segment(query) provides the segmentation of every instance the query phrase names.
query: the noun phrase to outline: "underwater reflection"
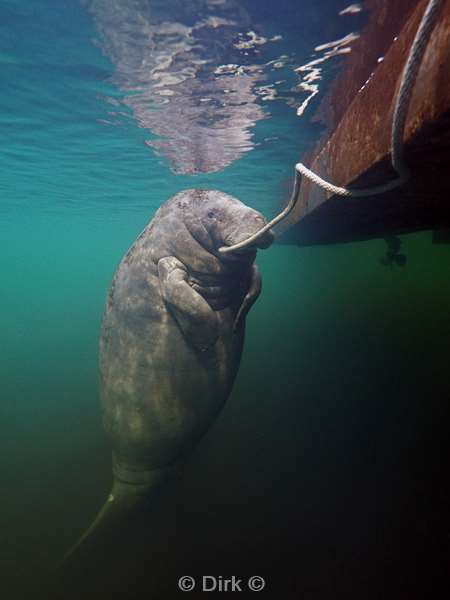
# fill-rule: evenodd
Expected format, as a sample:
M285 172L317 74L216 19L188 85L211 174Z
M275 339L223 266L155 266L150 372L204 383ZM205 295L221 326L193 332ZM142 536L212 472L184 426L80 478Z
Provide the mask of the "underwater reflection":
M308 6L302 7L297 14L290 6L280 6L278 12L298 23L293 47L290 35L268 26L260 6L231 0L166 0L80 0L94 18L101 49L116 67L113 81L125 95L122 101L142 128L153 134L145 143L167 160L173 172L179 174L211 173L221 171L255 147L252 130L257 122L271 116L265 105L269 102L282 101L302 117L320 88L333 61L351 52L351 45L359 36L350 30L351 24L345 25L347 33L337 39L324 38L323 43L310 46L309 33L299 26L307 21ZM114 106L109 115L123 115L120 101L112 97L106 100ZM354 8L339 15L356 12Z
M265 117L264 109L256 103L257 95L255 88L263 78L262 68L253 59L258 47L270 41L254 33L250 18L245 9L233 0L193 0L188 3L172 0L164 2L140 0L89 0L83 2L94 16L100 34L102 49L116 67L115 81L126 94L125 103L132 111L139 124L161 138L147 141L149 145L167 158L173 171L182 174L220 171L253 147L250 130L257 121Z

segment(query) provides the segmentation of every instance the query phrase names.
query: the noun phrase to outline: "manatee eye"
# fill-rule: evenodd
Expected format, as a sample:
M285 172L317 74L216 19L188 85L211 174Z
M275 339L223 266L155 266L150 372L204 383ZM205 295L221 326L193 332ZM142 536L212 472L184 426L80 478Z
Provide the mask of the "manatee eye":
M209 211L207 214L208 217L212 219L212 217L213 219L215 215L214 211Z

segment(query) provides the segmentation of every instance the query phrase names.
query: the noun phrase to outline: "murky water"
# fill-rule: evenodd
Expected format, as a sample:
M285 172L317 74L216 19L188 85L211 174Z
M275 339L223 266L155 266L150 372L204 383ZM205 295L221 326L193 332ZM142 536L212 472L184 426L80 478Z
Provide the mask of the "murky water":
M2 83L0 114L2 168L0 176L1 304L1 453L0 570L4 597L179 597L177 582L180 575L265 576L268 597L325 598L412 598L445 574L450 531L448 468L449 394L448 356L450 288L448 244L432 244L431 231L401 237L402 249L407 265L382 265L387 248L385 240L317 247L274 246L257 257L263 276L263 294L249 315L244 355L235 388L223 412L181 471L155 501L152 509L86 552L64 570L52 570L88 523L110 489L110 450L100 422L97 377L97 341L105 296L118 261L162 202L184 187L210 187L229 192L270 217L287 199L294 161L316 140L320 127L310 121L324 86L340 63L345 35L358 32L365 14L346 9L348 2L268 2L220 0L82 2L33 0L24 4L7 0L0 8Z

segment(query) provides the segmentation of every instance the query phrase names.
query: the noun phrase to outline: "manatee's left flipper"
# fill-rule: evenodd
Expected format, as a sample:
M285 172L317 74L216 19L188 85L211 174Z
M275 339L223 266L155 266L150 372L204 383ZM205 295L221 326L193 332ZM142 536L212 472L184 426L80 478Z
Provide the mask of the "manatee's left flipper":
M253 263L250 273L248 288L245 296L240 307L234 322L233 329L235 332L243 322L250 309L261 293L262 285L262 280L261 275L257 266Z
M158 263L158 269L160 288L163 299L176 320L188 342L200 351L204 351L215 343L218 337L218 325L217 316L208 303L200 294L189 285L189 277L188 272L184 264L174 257L170 256L160 259Z

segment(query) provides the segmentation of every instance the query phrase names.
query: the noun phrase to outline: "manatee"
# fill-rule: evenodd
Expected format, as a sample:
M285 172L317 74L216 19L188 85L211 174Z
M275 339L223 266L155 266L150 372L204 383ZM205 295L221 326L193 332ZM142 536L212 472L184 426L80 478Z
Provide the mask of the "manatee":
M255 262L257 249L269 247L275 236L261 214L230 195L218 191L191 189L177 194L162 205L123 258L115 273L107 299L100 336L100 390L104 426L112 444L113 486L108 499L93 524L83 536L80 542L101 523L149 498L162 480L192 449L206 432L229 396L238 370L244 341L246 315L261 292L261 277Z

